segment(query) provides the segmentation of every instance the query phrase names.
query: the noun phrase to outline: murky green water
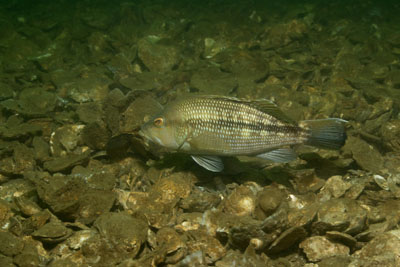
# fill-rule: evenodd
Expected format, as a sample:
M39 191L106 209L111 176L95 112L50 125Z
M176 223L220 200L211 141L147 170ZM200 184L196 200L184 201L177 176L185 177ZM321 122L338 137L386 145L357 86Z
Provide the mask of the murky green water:
M0 1L0 266L283 266L312 266L368 266L372 261L381 266L399 266L400 175L400 3L395 1L34 1ZM295 121L332 118L346 119L347 142L340 150L326 150L305 146L293 146L298 158L288 163L273 163L253 157L223 157L224 171L219 173L209 172L197 165L186 153L172 153L152 143L146 143L138 133L142 125L174 100L187 95L216 95L251 100L266 99L275 103L284 113Z

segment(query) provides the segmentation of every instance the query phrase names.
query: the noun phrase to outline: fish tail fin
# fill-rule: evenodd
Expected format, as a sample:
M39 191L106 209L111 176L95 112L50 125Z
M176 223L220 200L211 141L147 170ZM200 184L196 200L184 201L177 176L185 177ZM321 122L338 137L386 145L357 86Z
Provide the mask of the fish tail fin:
M309 129L310 133L309 139L307 140L305 144L321 148L330 149L340 149L344 144L346 140L347 136L345 130L345 124L347 121L337 118L330 118L326 119L310 120L301 121L300 124L303 128Z

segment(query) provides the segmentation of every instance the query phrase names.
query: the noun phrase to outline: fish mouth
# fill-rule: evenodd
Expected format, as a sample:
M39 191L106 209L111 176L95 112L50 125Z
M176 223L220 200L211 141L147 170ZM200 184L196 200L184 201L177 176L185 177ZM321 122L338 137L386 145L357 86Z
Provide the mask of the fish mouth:
M148 148L150 146L149 141L152 141L151 138L148 137L142 129L140 129L138 133L138 135L142 138L143 142L143 144L146 145L144 146Z
M146 142L150 141L149 140L148 134L147 136L144 131L141 129L140 131L139 129L138 135Z
M143 129L139 130L138 134L140 134L138 135L144 138L147 138L145 137L145 133L141 130Z
M160 139L158 137L154 136L150 136L144 132L142 128L138 133L142 138L143 139L146 146L147 146L151 145L149 144L150 142L155 144L162 145L162 143Z
M150 141L160 146L164 146L163 145L162 141L157 137L155 136L152 137L147 139Z

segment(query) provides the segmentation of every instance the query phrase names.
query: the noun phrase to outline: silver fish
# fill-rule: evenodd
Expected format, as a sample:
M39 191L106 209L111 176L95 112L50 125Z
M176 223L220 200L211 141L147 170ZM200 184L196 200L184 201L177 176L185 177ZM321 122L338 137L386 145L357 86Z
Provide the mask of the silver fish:
M163 111L141 127L140 133L146 140L157 144L171 151L188 153L200 165L210 171L219 172L223 170L224 166L219 156L239 156L243 155L256 156L276 162L288 162L295 159L296 155L292 149L287 147L292 145L305 144L328 149L338 149L344 144L346 137L344 124L346 121L337 118L303 121L297 123L289 118L272 102L266 99L253 101L221 96L198 96L183 98L168 104Z

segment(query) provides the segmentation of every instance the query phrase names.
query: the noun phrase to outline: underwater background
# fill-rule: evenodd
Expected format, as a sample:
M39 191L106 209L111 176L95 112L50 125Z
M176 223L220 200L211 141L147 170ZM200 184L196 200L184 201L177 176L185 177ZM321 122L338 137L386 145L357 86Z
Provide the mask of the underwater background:
M350 266L400 266L400 1L250 1L49 1L9 0L0 3L0 266ZM285 114L297 121L335 117L346 120L347 141L340 150L326 150L305 146L296 147L297 159L288 163L273 163L249 157L228 157L224 159L225 171L214 174L199 167L185 154L166 154L158 147L145 145L138 133L140 127L172 100L185 95L217 95L247 99L267 99L276 103Z

